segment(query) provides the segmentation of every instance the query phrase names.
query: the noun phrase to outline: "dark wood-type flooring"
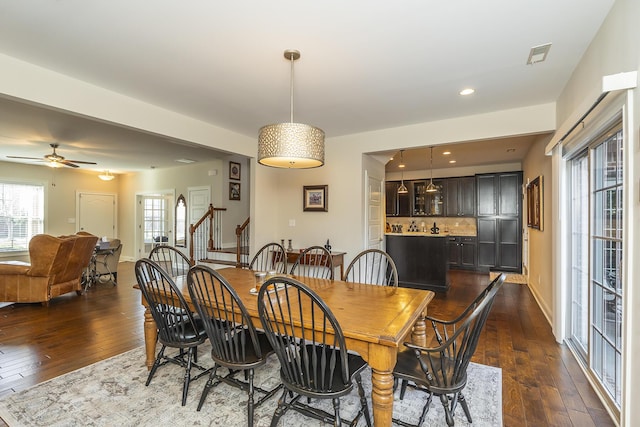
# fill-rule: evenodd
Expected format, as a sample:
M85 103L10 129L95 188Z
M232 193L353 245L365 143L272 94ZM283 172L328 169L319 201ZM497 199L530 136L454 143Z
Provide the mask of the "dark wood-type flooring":
M47 308L38 304L18 304L0 308L0 397L143 345L143 312L139 292L131 287L135 284L132 262L123 262L118 267L119 284L116 288L109 283L97 284L81 297L73 293L53 299ZM505 284L500 292L486 325L473 361L502 368L503 380L503 418L505 426L610 426L614 425L576 362L566 347L555 342L550 327L526 285ZM445 294L438 294L429 307L429 314L448 319L460 312L488 282L488 274L451 271L451 289Z

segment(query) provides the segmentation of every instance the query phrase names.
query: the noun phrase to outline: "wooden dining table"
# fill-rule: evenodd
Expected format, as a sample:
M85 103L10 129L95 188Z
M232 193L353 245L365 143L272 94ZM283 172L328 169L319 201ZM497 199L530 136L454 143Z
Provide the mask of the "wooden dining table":
M390 426L392 422L393 398L393 371L397 358L397 353L403 342L408 339L419 345L426 345L426 330L425 319L428 305L435 295L431 291L397 287L380 286L298 276L289 276L307 285L320 296L331 310L342 328L346 341L347 348L360 354L367 362L372 370L372 395L374 426ZM233 287L239 295L254 323L257 327L261 325L258 312L257 297L249 291L255 286L255 276L252 270L231 267L217 270ZM146 364L149 370L154 363L157 334L157 328L143 296L142 303L146 308L144 319L144 329L146 353ZM174 278L188 304L192 305L187 286L186 275Z

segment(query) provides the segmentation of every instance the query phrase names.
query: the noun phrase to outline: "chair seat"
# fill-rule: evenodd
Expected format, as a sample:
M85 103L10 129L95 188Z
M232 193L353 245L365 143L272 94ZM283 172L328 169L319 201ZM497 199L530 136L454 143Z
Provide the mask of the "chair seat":
M429 386L429 389L435 394L442 394L453 393L464 388L467 381L467 377L466 370L460 373L460 376L454 384L450 384L446 389L442 389L436 386L435 383L427 379L414 350L406 348L398 353L396 365L394 369L394 375L401 379L410 381L418 385ZM436 375L441 378L451 378L454 370L455 364L453 359L445 358L443 367L443 359L434 355L431 358L432 366L429 366L429 370L432 375Z

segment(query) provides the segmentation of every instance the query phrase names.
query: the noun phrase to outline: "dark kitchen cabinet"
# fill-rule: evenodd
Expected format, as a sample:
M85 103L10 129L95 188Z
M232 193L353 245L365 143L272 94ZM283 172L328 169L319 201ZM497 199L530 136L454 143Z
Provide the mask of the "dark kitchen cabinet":
M387 181L385 184L385 194L386 216L393 216L406 217L410 216L410 198L409 193L398 194L398 189L401 183L400 181ZM405 180L405 186L409 187L409 182Z
M476 214L476 177L458 177L456 178L449 178L445 180L445 216L450 217L474 217Z
M444 194L445 190L443 180L433 180L434 185L438 191L434 192L427 192L426 189L431 181L429 180L415 180L411 182L410 190L412 203L411 216L444 216Z
M477 263L479 268L488 268L493 270L521 272L522 264L522 234L521 230L522 206L522 172L512 172L510 173L484 174L476 176L477 196L477 241L478 259Z
M477 240L475 236L449 236L447 239L448 263L450 269L458 269L475 270L477 267Z

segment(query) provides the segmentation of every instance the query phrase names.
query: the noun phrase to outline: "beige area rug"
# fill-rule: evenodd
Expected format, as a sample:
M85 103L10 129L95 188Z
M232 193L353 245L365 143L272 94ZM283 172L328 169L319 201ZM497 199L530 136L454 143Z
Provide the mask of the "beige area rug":
M526 285L528 284L528 280L527 276L520 274L508 273L504 273L506 276L505 282L507 283L520 284ZM490 280L492 280L496 278L499 274L502 274L499 272L490 272Z
M206 379L202 378L191 384L186 406L180 406L183 369L173 363L159 368L150 385L145 387L147 372L144 362L144 348L138 348L7 396L0 400L0 417L10 426L46 426L65 427L70 426L246 426L246 394L238 389L225 384L219 385L210 392L201 412L195 411ZM502 371L498 368L471 363L468 372L468 383L465 389L465 395L476 427L493 427L502 425ZM424 403L425 393L409 389L403 401L398 400L398 390L394 404L394 417L416 423ZM279 383L279 365L276 357L272 355L266 365L256 370L255 384L268 390ZM255 410L255 426L269 426L280 392ZM303 416L293 411L288 411L278 423L282 426L322 426L321 422ZM435 397L424 426L446 425L440 400ZM359 400L354 386L354 392L341 400L341 415L349 419L359 409ZM455 426L470 426L459 407L455 415ZM370 369L362 376L366 391L370 395L371 386ZM207 349L201 348L199 352L199 363L211 362ZM330 402L325 401L322 408L332 411ZM358 425L366 425L362 418Z

